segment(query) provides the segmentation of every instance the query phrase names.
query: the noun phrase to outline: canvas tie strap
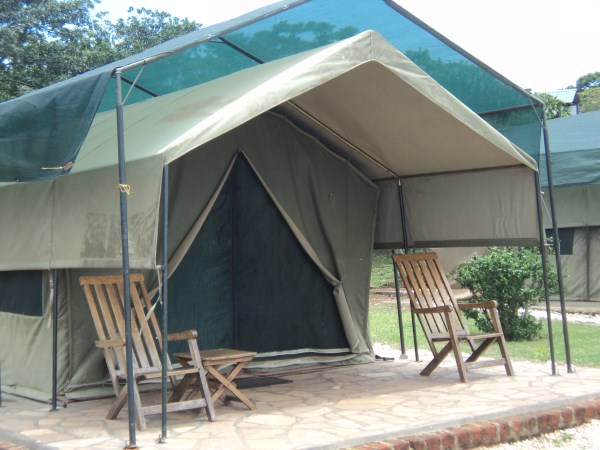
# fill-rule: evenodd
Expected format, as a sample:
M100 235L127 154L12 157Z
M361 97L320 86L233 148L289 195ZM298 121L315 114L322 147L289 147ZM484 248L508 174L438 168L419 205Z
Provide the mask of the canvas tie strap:
M157 299L152 306L145 315L144 322L140 327L138 335L138 339L141 336L144 330L147 325L150 318L153 314L156 307L159 303L162 303L162 273L163 267L158 264L155 268L157 274L158 284L158 294Z
M128 195L132 194L131 193L131 186L128 184L118 184L119 191Z

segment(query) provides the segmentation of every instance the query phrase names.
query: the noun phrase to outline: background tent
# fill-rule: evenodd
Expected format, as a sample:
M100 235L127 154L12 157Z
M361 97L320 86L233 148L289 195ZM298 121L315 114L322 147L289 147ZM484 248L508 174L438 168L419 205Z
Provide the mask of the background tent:
M547 121L552 149L552 162L557 220L561 249L561 261L565 270L565 299L575 301L600 301L600 210L598 206L600 199L600 110ZM548 185L543 164L540 179L543 187ZM550 226L549 219L546 225Z
M431 242L539 242L536 211L535 162L408 60L377 33L366 32L339 43L241 71L201 85L127 106L125 113L128 180L133 190L129 200L131 266L152 273L157 260L162 165L171 166L169 249L174 324L192 326L201 330L200 346L230 345L260 350L262 358L323 355L324 360L364 361L373 359L367 324L370 259L375 235L390 236L398 184L403 186L410 245ZM77 277L81 274L115 271L120 267L114 114L110 112L97 115L69 176L28 184L5 184L0 187L0 202L15 214L0 217L0 226L14 238L1 241L2 270L36 273L49 268L60 268L60 391L74 396L97 386L103 363L99 352L93 350L93 338ZM50 358L45 296L42 292L41 316L31 317L5 312L0 315L4 345L1 351L4 385L17 393L44 398L50 387L41 364Z

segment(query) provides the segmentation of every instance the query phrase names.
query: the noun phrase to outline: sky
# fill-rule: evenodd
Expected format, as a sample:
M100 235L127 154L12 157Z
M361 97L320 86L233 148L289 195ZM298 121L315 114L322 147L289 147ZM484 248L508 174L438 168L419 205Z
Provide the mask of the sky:
M600 52L598 46L600 11L600 0L451 0L395 0L398 4L477 58L521 87L531 89L535 92L546 92L574 86L580 76L600 70ZM96 9L110 12L110 18L127 17L127 6L143 7L165 11L176 17L187 17L205 25L221 22L274 2L270 0L134 0L104 0Z

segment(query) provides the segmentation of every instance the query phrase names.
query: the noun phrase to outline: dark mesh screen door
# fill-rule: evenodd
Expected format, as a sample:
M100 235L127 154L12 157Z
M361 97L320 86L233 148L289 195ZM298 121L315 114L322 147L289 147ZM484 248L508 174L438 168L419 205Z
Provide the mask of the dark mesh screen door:
M232 347L262 352L308 349L336 349L348 347L330 286L302 248L257 178L247 161L242 155L237 160L228 180L202 229L177 270L170 278L169 289L170 301L169 326L171 330L194 328L199 331L201 348Z

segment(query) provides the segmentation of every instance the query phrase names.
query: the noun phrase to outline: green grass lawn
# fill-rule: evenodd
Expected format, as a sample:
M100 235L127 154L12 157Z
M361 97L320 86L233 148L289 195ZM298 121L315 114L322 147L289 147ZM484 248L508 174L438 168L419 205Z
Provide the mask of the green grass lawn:
M394 287L394 281L393 268L390 250L375 250L373 254L371 277L370 286L373 288Z
M588 324L569 323L568 329L569 333L572 364L576 366L600 366L600 326ZM370 327L373 342L377 342L389 345L395 348L400 348L398 318L396 304L385 304L370 305ZM549 342L546 322L545 320L541 338L530 341L508 343L509 351L512 359L546 362L550 360ZM561 322L554 321L552 325L554 339L555 357L558 365L565 365L565 349ZM405 340L407 348L413 348L413 338L410 314L406 309L402 314L403 318ZM418 344L418 348L429 349L417 319L416 323ZM485 356L494 356L499 355L496 345L487 351Z

